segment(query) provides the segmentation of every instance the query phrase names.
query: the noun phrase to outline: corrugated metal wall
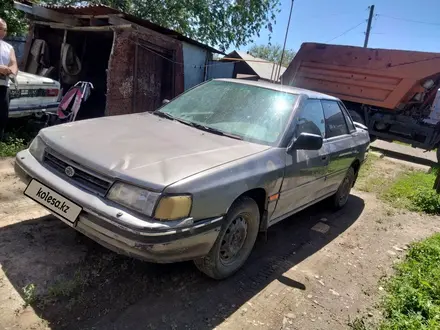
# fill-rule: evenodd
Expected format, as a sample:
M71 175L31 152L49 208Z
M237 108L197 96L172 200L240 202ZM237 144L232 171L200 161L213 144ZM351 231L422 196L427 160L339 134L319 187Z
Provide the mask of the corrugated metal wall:
M235 63L231 62L208 61L207 74L207 80L218 78L233 78L234 76Z
M17 58L17 62L20 63L24 53L24 49L26 41L26 37L6 37L5 40L8 43L13 46Z
M207 62L209 54L207 50L187 43L182 41L183 50L184 66L184 89L186 90L192 87L205 81L205 66Z

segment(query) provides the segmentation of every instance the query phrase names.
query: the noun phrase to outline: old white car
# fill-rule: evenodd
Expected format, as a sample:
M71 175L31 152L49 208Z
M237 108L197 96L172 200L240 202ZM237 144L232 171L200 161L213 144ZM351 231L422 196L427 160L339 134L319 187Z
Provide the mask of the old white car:
M45 77L19 71L15 79L11 79L9 83L10 91L10 106L9 117L14 118L30 116L40 116L46 112L53 112L57 110L61 96L60 83L52 79Z

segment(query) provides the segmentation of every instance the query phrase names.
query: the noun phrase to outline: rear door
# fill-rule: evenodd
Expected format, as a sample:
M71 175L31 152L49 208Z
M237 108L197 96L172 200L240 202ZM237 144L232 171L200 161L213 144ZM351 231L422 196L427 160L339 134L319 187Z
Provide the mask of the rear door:
M286 163L285 174L279 198L275 212L272 217L275 221L277 217L292 213L318 199L325 194L325 178L329 161L328 153L325 142L320 150L292 150L286 153ZM294 125L294 136L298 136L303 132L325 136L325 125L323 109L320 100L314 99L308 99L296 113L292 125Z
M329 165L327 169L326 182L326 193L331 193L336 191L344 178L348 169L355 159L356 155L355 143L352 134L356 132L356 130L352 122L347 123L346 115L344 114L345 110L339 102L331 100L321 100L324 111L326 131L326 143L329 154Z

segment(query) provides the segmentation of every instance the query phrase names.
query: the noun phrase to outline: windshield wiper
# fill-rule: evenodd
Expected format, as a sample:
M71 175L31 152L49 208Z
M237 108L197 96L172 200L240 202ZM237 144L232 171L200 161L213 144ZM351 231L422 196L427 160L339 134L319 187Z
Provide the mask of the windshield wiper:
M239 136L229 133L211 127L196 123L190 122L186 122L186 124L205 131L215 134L225 136L236 139L241 140L243 140L243 138Z
M164 112L158 111L154 111L153 114L162 118L166 118L171 120L175 120L176 118L169 114Z
M209 132L215 134L225 136L236 139L241 140L243 140L243 138L239 136L225 132L222 131L211 127L196 123L177 118L167 113L159 111L156 111L152 113L160 117L167 118L171 120L174 120L189 126Z

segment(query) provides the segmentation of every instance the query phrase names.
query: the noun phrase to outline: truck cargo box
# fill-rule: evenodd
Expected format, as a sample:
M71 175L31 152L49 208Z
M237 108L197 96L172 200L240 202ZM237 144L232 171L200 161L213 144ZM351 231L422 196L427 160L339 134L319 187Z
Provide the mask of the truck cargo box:
M304 88L332 95L343 100L388 109L403 109L414 105L430 107L427 102L432 104L440 77L440 53L434 53L398 50L377 49L349 46L309 43L304 43L281 78L283 84Z

